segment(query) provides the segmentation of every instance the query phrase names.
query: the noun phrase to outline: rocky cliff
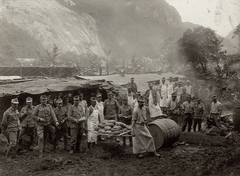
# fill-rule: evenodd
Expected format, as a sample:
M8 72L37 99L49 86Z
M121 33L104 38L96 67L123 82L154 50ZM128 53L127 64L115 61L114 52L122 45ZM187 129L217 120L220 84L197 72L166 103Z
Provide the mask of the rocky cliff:
M159 57L159 49L162 42L170 36L178 38L182 36L183 28L181 18L175 8L171 6L163 0L100 0L72 0L70 4L64 0L57 0L62 4L80 14L84 11L92 16L96 20L96 24L98 28L98 32L100 39L106 49L111 49L111 50L114 57L124 61L124 59L129 60L134 55L140 56Z
M54 0L0 0L0 20L4 20L13 25L28 33L32 37L41 43L44 49L52 49L54 43L57 45L61 51L61 53L65 53L69 51L78 54L89 53L93 53L100 56L104 56L104 52L101 47L97 32L96 21L91 16L86 13L82 12L80 15L63 6ZM5 32L5 35L11 35L11 33ZM12 41L7 41L11 45Z

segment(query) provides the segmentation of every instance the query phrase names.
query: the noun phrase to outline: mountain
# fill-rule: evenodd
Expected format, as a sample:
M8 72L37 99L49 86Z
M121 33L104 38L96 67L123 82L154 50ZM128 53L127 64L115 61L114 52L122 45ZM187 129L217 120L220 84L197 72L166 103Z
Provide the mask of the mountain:
M159 50L160 46L165 39L171 36L171 37L180 38L184 29L181 21L181 17L174 7L171 6L163 0L97 0L71 0L70 2L65 0L57 0L63 5L74 11L80 15L84 12L92 16L96 21L98 34L101 41L105 48L111 49L112 56L120 60L129 59L134 55L138 56L153 57L159 57Z
M205 27L209 27L214 30L215 30L217 34L222 36L224 37L228 35L240 22L240 1L238 0L183 0L166 0L167 2L176 8L179 12L182 18L183 23L184 22L189 22L201 25Z
M240 43L238 36L234 35L234 33L235 29L231 31L224 39L222 43L224 48L225 49L227 50L227 54L233 55L235 54L239 54L240 52L239 42Z
M96 21L91 16L86 13L82 12L80 15L63 6L54 0L8 0L2 0L0 3L0 21L4 20L8 23L9 30L12 31L11 27L14 26L20 30L24 32L24 36L29 35L27 38L38 41L30 47L32 48L38 48L40 44L40 48L44 48L46 50L52 49L54 44L56 44L62 53L72 52L80 55L81 54L93 53L99 56L106 56L101 46L98 36L97 32ZM11 40L6 42L11 44L14 43L14 38L7 37L13 34L9 32L7 32L4 34L8 36L4 37ZM12 48L18 47L18 49L24 49L20 45L16 46L16 45ZM22 36L22 40L19 40L19 42L27 43ZM23 33L19 33L20 36L17 38L20 38ZM34 52L34 49L33 49L28 52ZM20 57L30 57L26 55ZM0 30L3 31L2 26ZM8 29L3 29L6 31Z
M183 22L184 29L189 29L193 30L193 29L198 27L202 25L195 24L190 22Z

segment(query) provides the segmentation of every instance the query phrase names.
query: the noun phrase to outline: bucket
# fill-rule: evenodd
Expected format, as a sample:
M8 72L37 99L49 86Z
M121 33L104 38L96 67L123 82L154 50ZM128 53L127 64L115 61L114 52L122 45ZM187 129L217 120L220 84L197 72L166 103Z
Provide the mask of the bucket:
M173 143L177 141L180 135L180 128L178 124L174 121L170 119L157 119L149 124L149 130L154 140L155 144L155 148L158 149L158 148L172 146Z
M234 129L235 131L239 131L240 133L240 107L234 109L233 118L233 123Z

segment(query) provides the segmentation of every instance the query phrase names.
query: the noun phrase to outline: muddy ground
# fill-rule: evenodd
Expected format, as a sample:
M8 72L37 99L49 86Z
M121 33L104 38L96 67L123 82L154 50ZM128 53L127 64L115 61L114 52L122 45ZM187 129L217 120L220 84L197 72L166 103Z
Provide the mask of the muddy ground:
M0 175L15 175L19 176L24 175L52 175L84 175L88 176L95 175L97 176L102 175L110 176L115 175L157 175L155 176L164 175L202 176L211 175L240 175L240 155L239 148L237 145L225 148L223 147L210 146L192 145L187 144L181 145L174 144L175 146L158 150L161 155L161 158L151 156L147 156L143 159L137 159L132 153L132 149L129 145L125 148L115 143L105 142L100 144L90 151L86 151L86 144L82 145L82 152L71 155L67 152L60 149L63 147L60 142L59 148L55 152L45 153L43 159L38 159L38 154L37 150L28 153L20 154L18 158L7 164L3 156L0 159Z

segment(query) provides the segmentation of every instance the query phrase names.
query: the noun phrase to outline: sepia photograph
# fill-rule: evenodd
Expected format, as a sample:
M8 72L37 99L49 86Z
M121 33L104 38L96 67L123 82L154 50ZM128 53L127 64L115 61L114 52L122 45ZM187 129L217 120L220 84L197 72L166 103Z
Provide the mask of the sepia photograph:
M0 0L0 176L180 176L240 176L240 170L240 0Z

